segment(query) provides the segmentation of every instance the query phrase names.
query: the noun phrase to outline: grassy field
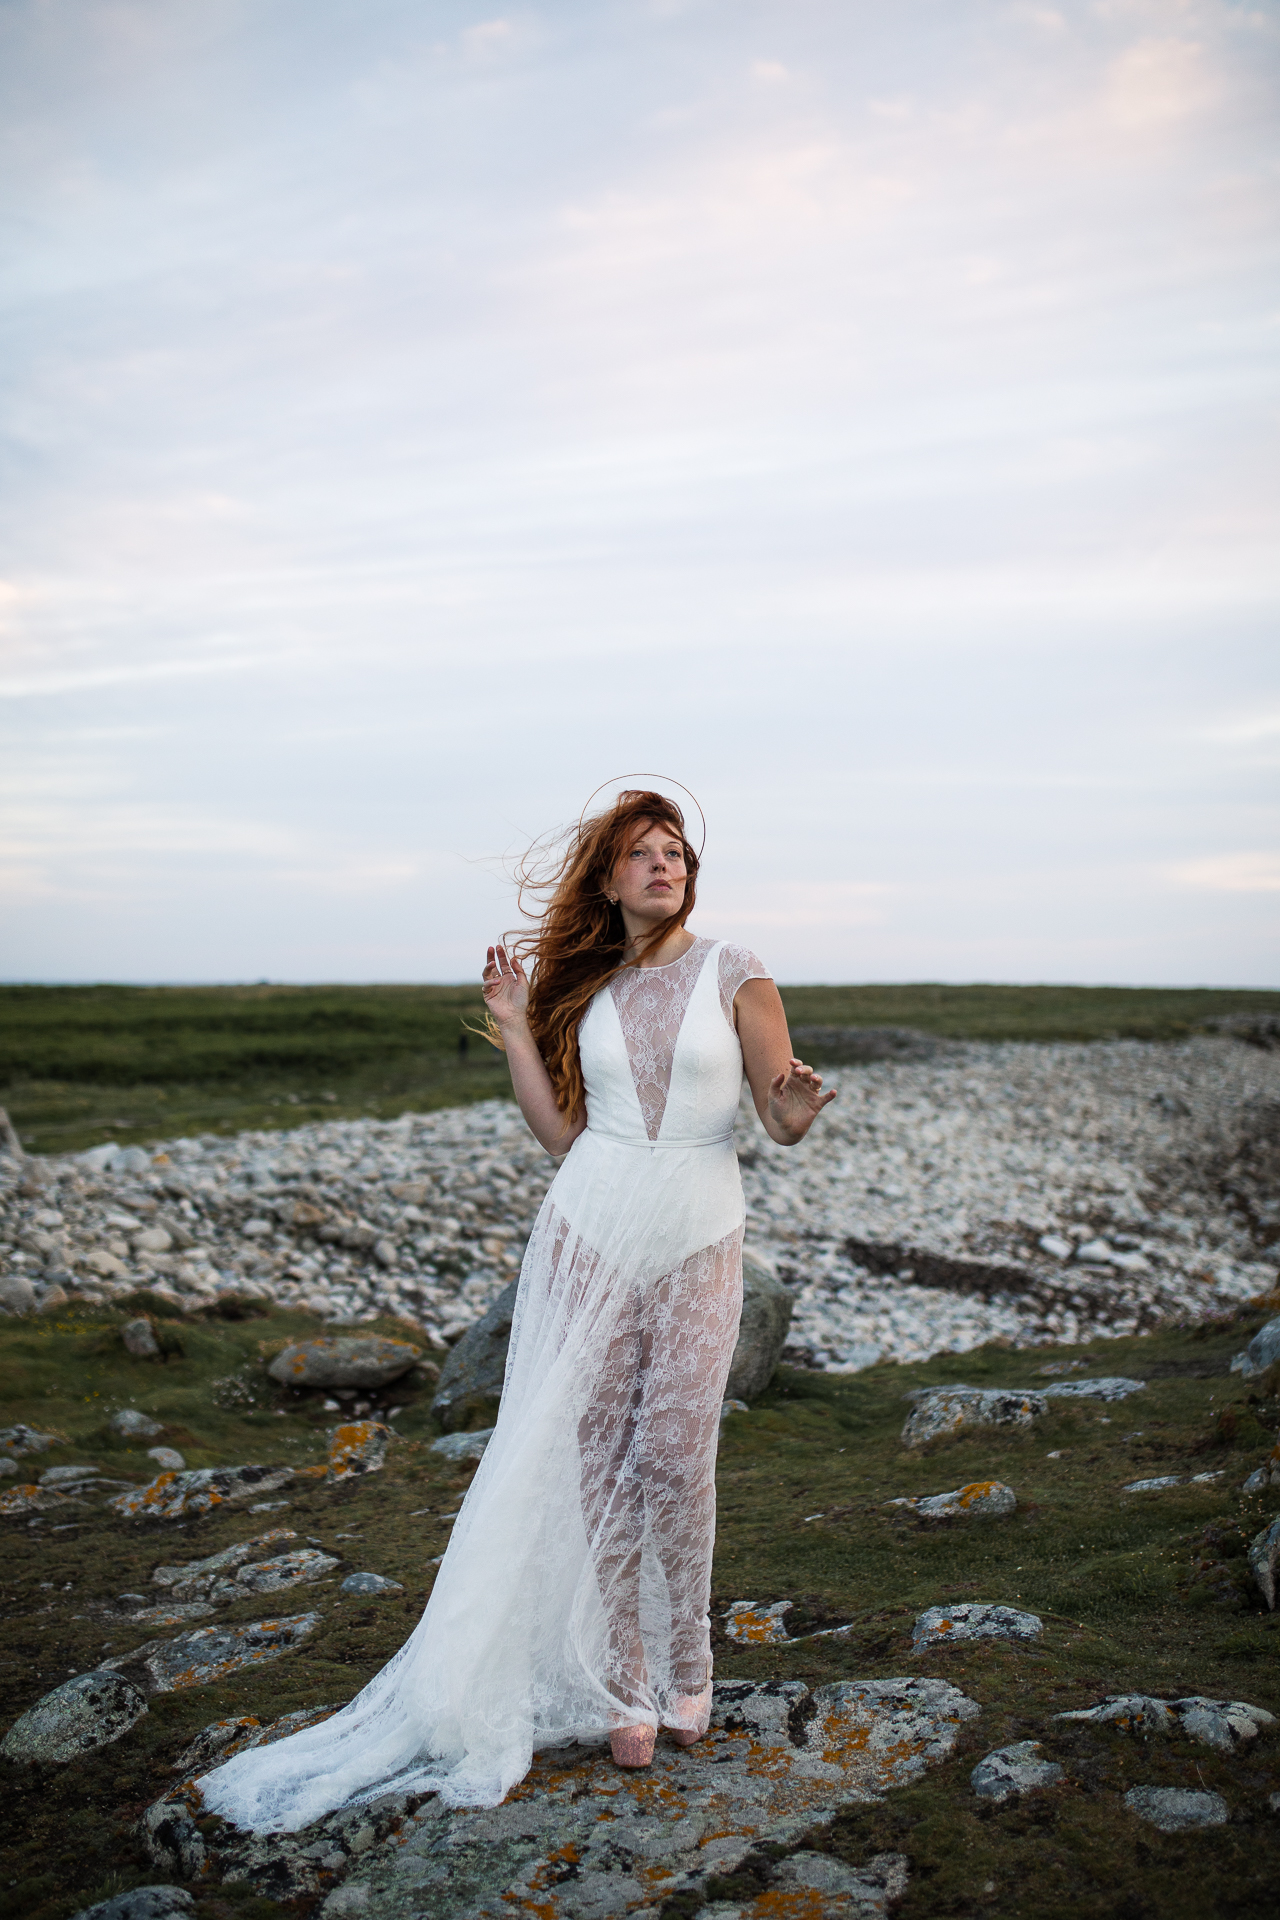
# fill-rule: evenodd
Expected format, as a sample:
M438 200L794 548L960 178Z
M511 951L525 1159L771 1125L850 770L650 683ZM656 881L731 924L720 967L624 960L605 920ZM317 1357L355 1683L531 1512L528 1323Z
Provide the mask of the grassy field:
M475 987L231 987L169 988L0 986L0 1097L29 1150L44 1153L75 1150L107 1140L139 1143L181 1134L289 1126L320 1118L397 1115L509 1093L503 1058L464 1027L481 1013L481 995ZM1086 1041L1119 1036L1158 1040L1181 1037L1234 1013L1280 1016L1280 992L926 985L783 987L783 995L793 1026L902 1026L952 1038Z
M1051 1355L998 1348L847 1377L782 1371L756 1408L727 1420L718 1466L719 1508L713 1614L735 1599L794 1601L791 1630L852 1621L848 1639L766 1649L716 1644L718 1676L803 1679L935 1674L957 1683L983 1707L953 1759L877 1806L854 1809L816 1842L855 1862L884 1849L908 1854L912 1877L901 1920L982 1914L996 1920L1196 1920L1271 1916L1280 1866L1280 1823L1266 1802L1280 1787L1280 1728L1237 1756L1192 1743L1053 1724L1052 1714L1128 1691L1243 1699L1280 1713L1280 1615L1267 1613L1245 1570L1244 1547L1278 1502L1237 1491L1280 1427L1280 1402L1230 1376L1228 1360L1265 1316L1259 1308L1223 1323L1080 1350L1100 1369L1146 1379L1146 1393L1121 1405L1062 1405L1026 1436L977 1432L911 1455L899 1442L909 1388L946 1379L1024 1386ZM419 1614L448 1533L441 1518L470 1478L430 1454L429 1386L393 1395L410 1402L385 1472L344 1487L309 1481L267 1520L230 1509L185 1524L117 1521L96 1501L37 1521L6 1520L0 1724L67 1676L139 1644L151 1630L93 1618L90 1606L125 1590L148 1591L154 1565L204 1556L267 1525L286 1525L345 1561L402 1580L405 1592L373 1603L341 1596L332 1582L306 1592L325 1620L303 1651L216 1684L152 1698L150 1713L115 1746L47 1774L0 1765L9 1805L0 1846L0 1920L64 1920L92 1899L154 1879L134 1831L139 1811L173 1782L172 1763L195 1732L222 1715L278 1713L348 1699L400 1645ZM191 1466L252 1460L303 1465L324 1459L321 1399L273 1386L264 1361L286 1338L317 1329L306 1316L277 1313L245 1323L186 1321L170 1330L184 1349L161 1363L127 1357L118 1337L125 1308L51 1321L0 1322L0 1389L7 1417L66 1436L38 1465L91 1461L142 1480L150 1463L106 1426L112 1408L134 1403L157 1417ZM912 1655L911 1619L927 1605L964 1598L1022 1605L1045 1619L1044 1639L1030 1646L990 1643ZM967 1776L983 1752L1030 1737L1067 1768L1066 1786L997 1808L975 1800ZM1226 1828L1170 1837L1135 1822L1121 1795L1136 1783L1221 1790L1232 1811ZM926 1523L885 1501L995 1477L1017 1489L1018 1512L1001 1520ZM207 1891L195 1920L284 1920L284 1908ZM1223 1470L1219 1480L1141 1497L1119 1491L1136 1476ZM269 1603L247 1599L225 1612L231 1623L265 1616Z

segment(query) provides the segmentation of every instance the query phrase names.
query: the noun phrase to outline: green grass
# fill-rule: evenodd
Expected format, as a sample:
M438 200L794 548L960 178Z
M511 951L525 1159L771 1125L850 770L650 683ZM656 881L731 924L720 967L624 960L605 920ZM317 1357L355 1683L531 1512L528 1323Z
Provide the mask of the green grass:
M30 1151L72 1151L107 1140L142 1142L184 1134L291 1126L325 1117L390 1116L509 1094L505 1061L481 1039L471 1038L464 1056L458 1051L465 1021L477 1019L483 1004L477 987L230 987L170 988L9 986L0 988L0 1097ZM1157 1040L1180 1038L1227 1014L1280 1014L1280 993L1236 991L924 985L784 987L783 998L793 1025L906 1026L945 1036L989 1040L1085 1041L1121 1036Z
M1097 1368L1147 1379L1147 1391L1122 1404L1061 1406L1025 1437L980 1432L909 1454L899 1440L909 1388L946 1379L1025 1385L1050 1355L998 1348L846 1377L783 1370L752 1412L729 1418L721 1448L713 1613L735 1599L793 1600L792 1632L850 1621L850 1637L779 1648L716 1646L718 1676L801 1679L939 1674L982 1704L953 1759L874 1807L853 1809L814 1843L856 1860L886 1849L909 1855L912 1877L903 1920L983 1913L1006 1920L1182 1920L1270 1914L1280 1862L1280 1824L1265 1803L1280 1786L1280 1738L1231 1757L1180 1739L1142 1741L1104 1729L1054 1728L1051 1715L1123 1690L1243 1699L1280 1713L1280 1616L1267 1613L1246 1572L1242 1549L1280 1502L1237 1492L1280 1428L1280 1403L1243 1386L1227 1365L1264 1314L1250 1309L1233 1322L1054 1352L1090 1354ZM197 1730L225 1714L270 1714L349 1699L401 1644L419 1615L447 1532L433 1515L452 1505L470 1477L429 1454L428 1387L395 1388L395 1401L411 1401L385 1472L343 1488L304 1481L285 1512L253 1517L235 1508L184 1524L114 1521L97 1503L40 1522L6 1521L0 1712L4 1724L68 1674L148 1638L150 1630L85 1618L88 1602L148 1588L154 1565L202 1556L275 1523L405 1585L405 1593L375 1603L344 1599L324 1585L290 1603L322 1607L325 1624L303 1651L214 1686L153 1698L150 1713L116 1746L44 1776L2 1767L9 1803L0 1868L1 1920L66 1920L92 1897L153 1878L133 1830L139 1811L173 1781L172 1761ZM264 1363L282 1340L317 1327L305 1314L174 1325L184 1351L161 1363L128 1358L118 1339L123 1309L0 1325L0 1389L6 1416L66 1435L38 1466L90 1460L140 1477L150 1469L141 1448L111 1439L106 1418L124 1402L154 1413L190 1462L320 1462L328 1416L312 1398L274 1387ZM910 1652L910 1623L925 1605L967 1599L1019 1604L1045 1619L1042 1641ZM1066 1787L994 1810L974 1800L967 1775L983 1752L1025 1737L1039 1739L1071 1776ZM1228 1827L1169 1837L1134 1822L1120 1796L1141 1782L1220 1789L1233 1811ZM927 1523L883 1503L898 1494L931 1492L996 1477L1017 1489L1019 1511L1002 1520ZM1128 1479L1223 1468L1220 1481L1142 1497L1119 1492ZM197 1908L199 1920L240 1912L212 1892ZM262 1617L264 1603L246 1600L227 1619Z

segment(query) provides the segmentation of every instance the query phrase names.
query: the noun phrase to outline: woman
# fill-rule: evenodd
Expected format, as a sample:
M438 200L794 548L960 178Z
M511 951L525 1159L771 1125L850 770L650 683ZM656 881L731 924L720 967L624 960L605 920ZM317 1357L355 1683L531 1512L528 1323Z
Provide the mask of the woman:
M630 791L574 833L525 966L514 948L490 947L483 977L493 1039L506 1050L517 1100L535 1138L563 1163L545 1198L524 1257L499 1418L460 1513L421 1622L406 1645L342 1712L283 1741L239 1755L201 1781L206 1807L257 1831L298 1829L340 1805L393 1790L435 1790L451 1806L494 1806L525 1773L535 1748L607 1736L619 1765L647 1766L660 1724L686 1745L705 1733L712 1703L708 1610L718 1416L739 1322L744 1205L731 1135L745 1069L760 1119L775 1142L796 1143L830 1099L817 1075L793 1057L778 990L751 953L688 933L698 866L678 807L657 792Z

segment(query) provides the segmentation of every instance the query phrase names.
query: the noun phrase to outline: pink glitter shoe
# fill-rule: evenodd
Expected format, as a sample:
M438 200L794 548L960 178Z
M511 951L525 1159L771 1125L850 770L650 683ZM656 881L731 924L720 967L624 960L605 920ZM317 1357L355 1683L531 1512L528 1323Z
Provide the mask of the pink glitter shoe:
M704 1737L708 1729L712 1700L712 1687L709 1681L702 1692L695 1696L680 1696L673 1702L673 1711L687 1724L671 1729L671 1735L676 1744L682 1747L689 1747Z
M610 1732L609 1740L612 1757L616 1765L625 1768L645 1768L651 1764L656 1742L656 1728L646 1723L615 1726Z

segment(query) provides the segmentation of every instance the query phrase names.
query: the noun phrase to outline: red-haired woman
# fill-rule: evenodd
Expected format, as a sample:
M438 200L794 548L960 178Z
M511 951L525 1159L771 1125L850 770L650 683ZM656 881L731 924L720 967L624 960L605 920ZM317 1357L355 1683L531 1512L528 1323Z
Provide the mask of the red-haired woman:
M531 1131L552 1156L565 1156L540 1211L523 1262L500 1412L417 1630L392 1661L341 1713L282 1742L238 1756L201 1782L207 1806L244 1826L297 1829L335 1806L390 1790L434 1788L448 1805L495 1805L526 1772L535 1749L607 1736L620 1766L647 1766L661 1725L686 1746L705 1733L712 1699L708 1612L718 1418L740 1318L744 1204L732 1136L744 1072L767 1133L784 1146L800 1140L833 1094L793 1055L778 989L751 952L689 933L698 865L678 807L658 792L631 791L577 829L548 886L552 897L524 956L500 944L489 949L483 982L493 1037L506 1050L517 1100Z

